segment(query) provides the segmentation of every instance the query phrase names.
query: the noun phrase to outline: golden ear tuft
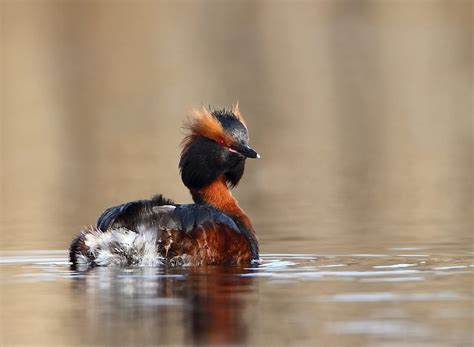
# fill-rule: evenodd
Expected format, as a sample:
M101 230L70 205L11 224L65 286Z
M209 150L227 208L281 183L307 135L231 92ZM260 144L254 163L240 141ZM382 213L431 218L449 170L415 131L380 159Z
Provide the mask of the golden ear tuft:
M247 127L245 120L244 121L243 117L240 112L239 106L239 102L238 99L234 105L232 105L232 112L236 117L244 126L246 129Z
M232 113L238 117L240 117L241 116L239 108L239 101L236 102L236 103L232 105Z
M210 111L203 107L204 108L198 109L194 109L191 111L187 121L184 125L184 128L189 130L192 133L187 136L202 136L213 140L218 142L223 141L228 142L228 136L225 132L220 122L214 117Z

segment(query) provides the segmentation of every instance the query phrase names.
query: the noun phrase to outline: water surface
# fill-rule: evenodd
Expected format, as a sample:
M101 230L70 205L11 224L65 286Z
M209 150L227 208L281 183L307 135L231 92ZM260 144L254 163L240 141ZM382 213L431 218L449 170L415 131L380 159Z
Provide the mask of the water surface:
M81 272L71 270L67 261L67 253L62 250L9 251L1 253L0 260L2 303L2 345L21 344L46 345L158 345L246 345L353 346L357 345L380 346L467 346L472 343L473 265L472 253L468 248L457 245L440 250L434 246L382 248L375 253L322 252L317 254L262 254L262 264L249 267L235 267L217 266L197 268L96 268Z

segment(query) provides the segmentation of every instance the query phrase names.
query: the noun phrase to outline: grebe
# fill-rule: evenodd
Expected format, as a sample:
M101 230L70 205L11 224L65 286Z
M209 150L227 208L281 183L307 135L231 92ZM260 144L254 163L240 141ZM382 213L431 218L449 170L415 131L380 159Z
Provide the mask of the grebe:
M243 175L246 158L259 158L258 153L248 145L248 131L237 104L229 110L220 110L194 109L184 127L187 133L182 143L183 147L179 164L182 181L191 193L195 204L177 204L161 195L157 195L149 200L139 200L126 203L106 209L99 218L95 227L87 227L72 241L69 251L70 260L75 267L107 266L111 265L126 266L154 266L158 265L191 266L222 264L246 264L259 259L258 241L252 224L229 190L238 184Z

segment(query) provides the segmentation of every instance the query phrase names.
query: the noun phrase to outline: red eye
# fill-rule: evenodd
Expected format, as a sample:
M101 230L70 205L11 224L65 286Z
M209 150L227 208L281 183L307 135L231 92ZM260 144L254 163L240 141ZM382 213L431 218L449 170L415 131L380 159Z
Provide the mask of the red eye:
M224 145L225 143L224 139L222 138L220 138L218 142L220 143L218 144Z

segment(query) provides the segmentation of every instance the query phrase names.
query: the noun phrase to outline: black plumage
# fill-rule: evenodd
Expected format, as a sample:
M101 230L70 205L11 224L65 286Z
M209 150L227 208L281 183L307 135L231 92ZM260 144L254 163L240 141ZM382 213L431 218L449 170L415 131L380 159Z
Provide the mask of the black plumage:
M170 205L174 205L173 200L165 198L160 194L155 196L149 200L138 200L129 202L108 208L100 215L95 226L100 230L105 231L113 226L117 228L122 227L132 230L132 226L137 224L142 219L152 214L152 208L155 206Z
M241 233L233 219L215 208L208 205L190 204L174 204L171 200L159 195L149 200L139 200L126 203L106 209L97 221L97 229L104 231L115 228L125 228L129 230L137 230L140 228L151 228L174 229L185 231L187 233L208 223L215 223L224 225L238 233ZM166 206L171 208L162 208Z

